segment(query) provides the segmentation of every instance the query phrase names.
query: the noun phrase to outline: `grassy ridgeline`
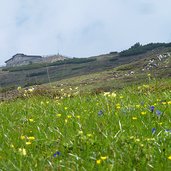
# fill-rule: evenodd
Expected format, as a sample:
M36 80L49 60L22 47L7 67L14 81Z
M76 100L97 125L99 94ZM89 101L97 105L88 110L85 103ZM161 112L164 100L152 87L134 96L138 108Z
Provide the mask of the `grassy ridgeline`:
M52 99L41 97L33 97L24 99L19 99L14 102L2 102L0 105L1 124L0 125L0 140L1 144L0 149L0 169L5 170L40 170L130 170L170 170L171 166L171 149L170 145L171 127L171 123L170 119L171 113L171 90L167 89L169 83L166 82L162 89L157 89L158 85L144 85L132 88L127 88L119 92L105 93L98 95L91 95L68 97L71 94L66 95L62 89L61 92L65 95ZM80 91L76 87L74 91ZM153 91L155 86L157 91ZM29 93L33 93L31 89ZM25 92L25 96L29 95Z

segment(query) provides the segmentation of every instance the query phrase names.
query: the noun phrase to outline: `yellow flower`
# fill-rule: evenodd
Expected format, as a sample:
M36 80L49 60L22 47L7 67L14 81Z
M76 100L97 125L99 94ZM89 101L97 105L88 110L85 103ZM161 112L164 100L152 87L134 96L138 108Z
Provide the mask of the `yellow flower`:
M17 89L17 90L21 90L21 86L20 85Z
M26 156L27 152L26 153L26 149L22 148L19 148L19 151L21 155Z
M83 131L80 131L77 133L82 134L83 134Z
M169 104L171 104L171 101L166 102Z
M141 140L137 138L137 139L134 140L137 142L139 142Z
M133 120L137 120L137 117L132 117Z
M70 115L68 115L67 118L72 118L72 116Z
M111 97L116 97L116 93L113 92L111 95Z
M32 143L29 141L25 143L27 144L25 145L30 145Z
M100 164L101 162L100 158L99 160L96 160L96 164Z
M21 140L24 140L25 138L26 137L22 135L20 136Z
M115 108L119 109L122 107L118 106Z
M65 123L69 122L67 121L69 120L65 119Z
M80 117L81 116L77 115L76 118L80 119Z
M31 122L35 121L31 118L28 120Z
M61 114L56 114L57 117L61 117Z
M170 160L171 160L171 155L167 158Z
M110 94L110 92L104 92L104 96L109 96Z
M166 102L162 102L163 106L164 105L168 104Z
M35 140L35 137L28 137L29 140Z
M9 146L12 148L14 148L14 145L12 144Z
M34 89L35 88L32 88L28 89L29 92L32 93Z
M125 97L121 96L120 95L120 99L123 99Z
M140 108L140 105L136 105L136 108Z
M69 109L67 108L69 107L64 107L65 110Z
M101 158L100 156L101 160L106 160L107 158L107 156L101 156Z
M87 134L87 137L92 137L92 134Z
M141 112L142 115L145 115L147 113L145 112Z

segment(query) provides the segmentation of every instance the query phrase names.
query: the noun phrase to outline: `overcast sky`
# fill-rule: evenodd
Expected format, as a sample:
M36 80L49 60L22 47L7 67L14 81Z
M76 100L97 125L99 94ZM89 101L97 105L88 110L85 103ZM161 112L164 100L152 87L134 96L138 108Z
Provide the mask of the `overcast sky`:
M144 44L152 42L171 42L171 0L0 0L0 65L4 64L4 61L10 58L17 53L22 53L30 55L48 55L60 53L61 54L72 57L84 57L107 53L113 51L120 51L129 47L137 42Z

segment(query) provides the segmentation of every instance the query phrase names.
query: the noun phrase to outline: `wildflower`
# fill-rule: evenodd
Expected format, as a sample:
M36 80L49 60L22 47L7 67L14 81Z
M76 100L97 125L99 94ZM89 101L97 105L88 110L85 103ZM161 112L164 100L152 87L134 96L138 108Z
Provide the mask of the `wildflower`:
M111 97L116 97L116 93L113 92L111 95Z
M53 156L56 157L61 155L61 152L58 151L54 153Z
M65 107L63 108L66 110L69 108Z
M140 108L140 105L136 105L136 108Z
M137 117L132 117L133 120L137 120Z
M101 158L100 156L101 160L106 160L107 158L107 156L101 156Z
M167 158L170 160L171 160L171 155Z
M171 101L166 102L169 104L171 104Z
M87 137L92 137L92 134L87 134Z
M119 103L117 103L116 106L117 109L120 109L121 107Z
M26 153L26 149L22 148L19 148L19 153L24 156L26 156L27 152Z
M100 164L101 163L101 159L97 160L96 159L96 164Z
M35 137L28 137L29 140L35 140Z
M61 117L61 114L56 114L57 117Z
M25 138L26 137L22 135L20 136L21 140L24 140Z
M109 96L110 94L110 92L104 92L104 96Z
M18 91L21 90L21 86L20 85L17 89Z
M145 115L147 113L145 112L141 112L142 115Z
M65 119L65 123L69 122L67 121L69 120Z
M162 113L162 112L158 110L156 110L156 113L159 117Z
M14 145L12 144L9 146L12 148L14 148Z
M78 131L78 134L83 134L83 131Z
M134 140L137 142L139 142L141 140L138 138Z
M154 108L156 108L154 106L150 106L150 111L153 112L154 112Z
M152 128L152 133L153 135L156 131L156 128Z
M67 118L72 118L72 116L70 115L68 115Z
M29 145L33 144L29 141L25 143L27 144L25 145Z
M167 129L166 128L165 132L170 133L171 133L171 130Z
M31 122L35 121L31 118L28 120Z
M32 88L28 89L28 92L32 93L34 90L33 86Z
M80 119L80 115L77 115L76 118Z
M103 115L103 111L101 109L98 113L99 116L102 116Z

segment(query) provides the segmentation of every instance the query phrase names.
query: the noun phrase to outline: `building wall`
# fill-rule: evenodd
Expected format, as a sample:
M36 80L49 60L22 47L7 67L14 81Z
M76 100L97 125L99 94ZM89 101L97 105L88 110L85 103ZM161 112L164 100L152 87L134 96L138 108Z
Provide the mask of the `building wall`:
M35 56L29 56L21 54L17 54L17 55L13 57L15 58L13 58L8 61L7 60L6 66L9 67L19 66L23 65L27 65L31 63L35 63L40 62L44 59L40 58L39 58Z

